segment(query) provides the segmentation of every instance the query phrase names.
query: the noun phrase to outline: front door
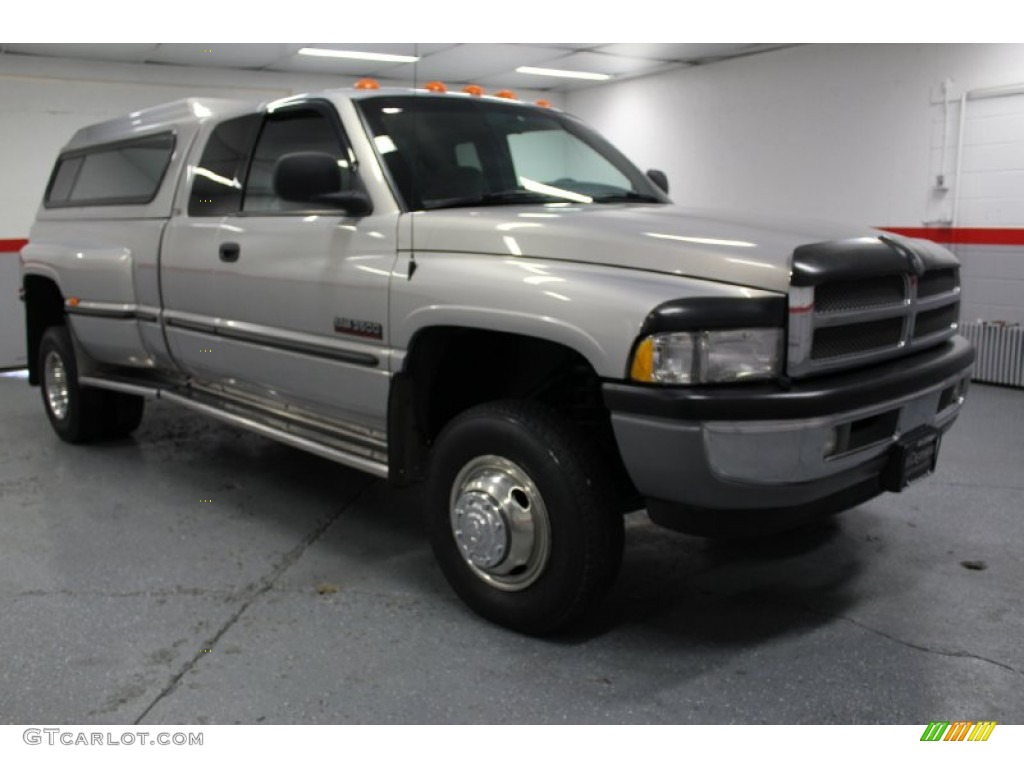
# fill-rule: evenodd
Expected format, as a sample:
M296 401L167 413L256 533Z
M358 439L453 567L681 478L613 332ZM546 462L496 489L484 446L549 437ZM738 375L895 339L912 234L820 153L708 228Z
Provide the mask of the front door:
M267 114L262 121L243 178L231 177L239 188L241 204L213 222L208 218L202 236L195 239L194 259L210 269L202 275L210 280L189 303L192 313L204 316L215 325L208 349L192 367L196 375L283 406L378 430L384 430L389 380L386 339L387 292L396 256L396 215L353 217L330 207L286 201L275 192L273 176L278 159L293 152L329 152L337 161L344 189L359 188L358 169L333 107L323 101L292 103Z

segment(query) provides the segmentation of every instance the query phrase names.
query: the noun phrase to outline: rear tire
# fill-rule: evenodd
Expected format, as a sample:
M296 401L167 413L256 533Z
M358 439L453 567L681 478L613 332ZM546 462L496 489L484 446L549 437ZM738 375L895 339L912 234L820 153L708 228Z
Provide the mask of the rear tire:
M131 433L140 423L144 406L144 397L81 386L78 382L77 364L70 334L66 326L54 326L47 329L41 339L39 351L39 370L41 374L41 393L45 411L53 429L61 439L74 444L90 442L98 439L124 437Z
M542 635L564 629L584 618L606 594L618 573L623 549L623 518L615 505L606 462L574 425L540 404L522 401L505 401L478 406L458 416L443 431L435 444L427 493L429 536L439 564L453 589L471 609L490 621L527 634Z

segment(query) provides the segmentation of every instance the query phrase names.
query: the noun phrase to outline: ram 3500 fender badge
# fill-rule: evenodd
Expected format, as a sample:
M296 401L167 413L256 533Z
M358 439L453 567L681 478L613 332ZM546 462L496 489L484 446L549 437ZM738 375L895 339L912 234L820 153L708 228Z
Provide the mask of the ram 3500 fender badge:
M334 317L334 332L366 338L383 339L383 327L381 323L371 321L340 317Z

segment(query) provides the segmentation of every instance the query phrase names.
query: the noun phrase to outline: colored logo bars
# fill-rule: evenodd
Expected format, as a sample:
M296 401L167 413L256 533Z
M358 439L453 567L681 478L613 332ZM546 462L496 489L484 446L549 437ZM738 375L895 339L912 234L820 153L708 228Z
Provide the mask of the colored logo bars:
M987 741L997 723L993 721L932 721L927 726L920 740L925 741Z

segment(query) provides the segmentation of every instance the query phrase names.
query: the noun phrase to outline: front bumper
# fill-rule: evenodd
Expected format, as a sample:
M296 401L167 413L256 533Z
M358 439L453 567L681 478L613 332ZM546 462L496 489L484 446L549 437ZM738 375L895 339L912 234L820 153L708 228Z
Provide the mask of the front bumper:
M945 432L959 414L974 354L967 340L957 337L938 347L903 359L865 369L798 382L687 388L666 388L616 383L605 383L604 393L622 458L637 489L648 499L652 517L670 526L672 509L780 511L798 508L833 511L860 503L883 490L880 478L893 446L900 437L925 426ZM827 457L827 443L840 435L840 450Z

